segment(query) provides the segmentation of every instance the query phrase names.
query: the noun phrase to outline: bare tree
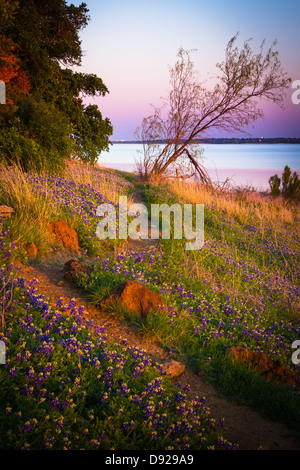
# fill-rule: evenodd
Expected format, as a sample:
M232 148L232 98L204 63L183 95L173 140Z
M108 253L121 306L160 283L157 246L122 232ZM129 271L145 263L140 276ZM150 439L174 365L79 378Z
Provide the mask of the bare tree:
M257 54L253 52L250 46L250 40L246 41L240 50L236 45L238 34L228 42L225 53L225 60L216 66L220 73L216 78L216 83L212 90L206 89L200 83L197 72L191 59L191 51L186 51L181 48L177 55L178 59L174 67L170 69L170 82L171 88L167 99L163 100L162 106L154 109L154 114L143 119L141 126L136 131L136 135L143 144L143 159L138 163L139 171L147 178L178 177L187 178L194 176L199 178L203 183L209 183L210 179L204 167L200 162L201 152L199 148L199 139L204 138L212 129L229 132L248 133L244 130L258 119L263 118L263 111L258 106L258 100L264 98L278 104L282 107L285 90L291 81L283 71L275 48L276 40L265 53L263 41Z

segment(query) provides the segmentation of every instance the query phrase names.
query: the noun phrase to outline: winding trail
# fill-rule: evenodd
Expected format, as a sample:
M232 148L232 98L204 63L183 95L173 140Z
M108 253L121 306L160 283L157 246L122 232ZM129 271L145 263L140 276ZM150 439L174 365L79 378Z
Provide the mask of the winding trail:
M197 396L206 398L206 405L210 408L211 416L217 420L225 419L225 428L223 434L230 442L237 443L242 450L256 450L260 448L267 450L300 450L300 439L296 432L288 428L284 423L274 422L265 418L251 408L233 402L223 396L212 386L206 383L203 377L199 376L186 368L182 374L172 380L182 386L189 385L190 389L187 393L190 398ZM63 267L64 263L75 256L66 252L62 252L45 260L40 264L32 264L21 269L21 275L28 280L36 278L38 291L48 297L50 301L56 302L61 297L68 299L75 298L77 303L85 307L88 317L104 327L106 335L117 342L126 338L129 344L143 350L153 361L161 363L172 358L157 342L142 336L134 325L128 325L112 315L101 311L87 301L82 291L73 284L63 279ZM156 246L159 240L151 240L130 240L122 247L122 251L137 252L148 250ZM137 192L133 202L142 202L141 193Z

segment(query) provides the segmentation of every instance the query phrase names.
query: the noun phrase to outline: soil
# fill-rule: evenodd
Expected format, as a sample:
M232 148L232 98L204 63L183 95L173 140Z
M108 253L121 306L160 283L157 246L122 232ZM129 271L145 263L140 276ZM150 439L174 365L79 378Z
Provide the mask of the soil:
M284 423L274 422L261 416L258 412L246 406L238 404L221 395L213 386L206 383L204 378L185 368L183 374L171 380L183 386L188 384L190 388L187 393L190 398L197 396L206 398L206 404L210 409L211 415L216 421L225 420L225 428L223 434L230 442L237 443L242 450L256 450L260 448L267 450L300 450L300 438L295 431L287 427ZM110 314L99 310L86 299L82 291L72 282L63 278L63 264L70 259L74 259L74 254L66 251L61 251L37 264L32 262L27 266L21 268L20 274L27 280L36 279L39 292L47 296L50 301L56 302L60 297L76 299L79 305L83 305L87 311L88 317L104 327L106 335L117 342L126 337L128 344L141 349L156 362L160 363L174 358L155 341L142 336L134 325L127 324ZM125 246L127 251L138 251L152 248L158 242L155 240L129 240ZM141 195L137 193L135 202L141 202Z

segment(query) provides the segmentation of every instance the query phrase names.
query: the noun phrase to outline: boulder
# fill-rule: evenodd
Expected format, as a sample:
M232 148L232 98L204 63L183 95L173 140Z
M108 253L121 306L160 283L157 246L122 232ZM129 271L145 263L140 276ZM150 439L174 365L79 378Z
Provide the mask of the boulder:
M229 351L229 355L232 360L241 362L246 363L253 367L261 374L267 379L272 379L279 383L279 382L296 387L299 385L299 378L297 374L292 371L288 369L278 360L274 360L266 354L262 352L256 351L251 351L248 347L232 346Z
M37 254L37 249L36 245L32 242L31 243L27 243L24 248L25 248L28 259L32 260L36 258Z
M155 310L161 307L165 308L163 300L159 294L150 290L149 288L134 281L128 280L112 290L111 294L100 304L103 309L115 303L126 308L144 319L151 310Z
M9 218L14 213L14 209L8 206L4 205L0 205L0 217L5 218Z
M73 228L69 227L67 223L63 219L59 219L48 224L48 228L54 239L58 244L62 246L67 250L76 254L78 254L80 249L79 250L78 236L76 232Z
M179 362L172 359L173 360L167 360L161 364L160 365L162 372L165 373L171 378L177 377L182 374L185 370L185 365L184 365Z
M77 279L80 274L83 273L89 274L92 270L92 268L76 260L72 259L68 261L64 264L63 272L64 270L64 278L69 281L76 282Z

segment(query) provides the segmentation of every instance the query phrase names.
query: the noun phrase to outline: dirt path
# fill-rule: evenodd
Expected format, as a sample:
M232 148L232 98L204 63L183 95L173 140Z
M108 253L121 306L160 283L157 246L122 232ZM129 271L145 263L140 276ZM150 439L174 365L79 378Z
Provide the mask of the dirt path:
M188 394L191 398L195 396L206 397L206 404L210 408L212 417L218 421L224 418L225 422L224 436L230 441L239 444L240 449L253 450L261 448L268 450L300 450L300 441L296 434L283 424L264 419L260 414L248 407L239 405L222 396L210 385L206 384L203 378L186 369L179 377L173 379L175 383L180 383L182 387L188 384L190 388ZM142 337L134 326L125 324L116 318L99 310L87 301L80 289L63 278L63 263L73 257L67 253L63 253L40 264L33 264L23 269L21 273L26 279L36 278L38 283L37 289L55 303L60 297L77 299L78 303L86 308L89 317L100 325L104 327L106 335L116 341L126 338L129 344L143 350L155 361L160 363L171 358L156 342ZM158 241L144 240L129 240L126 246L126 251L139 251L152 248ZM141 202L141 196L138 192L135 202Z

